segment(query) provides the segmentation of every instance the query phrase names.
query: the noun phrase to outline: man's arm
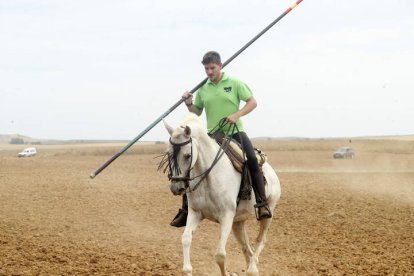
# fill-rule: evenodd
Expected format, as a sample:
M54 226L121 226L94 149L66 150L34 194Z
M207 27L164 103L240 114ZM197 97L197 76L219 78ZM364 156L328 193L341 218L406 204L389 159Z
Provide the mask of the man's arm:
M188 105L186 104L187 107L189 111L199 116L201 115L203 110L198 108L198 107L191 103L192 104Z
M231 123L235 123L239 118L249 113L256 108L257 104L257 102L253 96L251 96L246 100L246 104L237 112L227 117L227 121Z
M185 99L185 103L189 111L199 116L202 114L203 109L201 109L194 105L192 100L193 96L190 92L188 92L188 91L184 93L182 97Z

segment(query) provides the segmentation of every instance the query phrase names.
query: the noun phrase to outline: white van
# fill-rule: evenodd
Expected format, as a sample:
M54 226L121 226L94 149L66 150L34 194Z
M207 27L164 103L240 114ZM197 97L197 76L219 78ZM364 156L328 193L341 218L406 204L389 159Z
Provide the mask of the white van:
M36 148L27 148L25 149L16 156L20 157L28 157L33 156L37 154Z

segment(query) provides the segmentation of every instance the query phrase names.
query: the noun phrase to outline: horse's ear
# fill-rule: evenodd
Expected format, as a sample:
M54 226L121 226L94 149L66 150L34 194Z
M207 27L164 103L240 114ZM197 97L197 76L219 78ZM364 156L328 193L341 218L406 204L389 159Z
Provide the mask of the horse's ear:
M184 133L187 137L190 137L191 133L191 128L187 125L185 128Z
M170 135L171 136L174 130L163 118L163 122L165 127L169 133Z

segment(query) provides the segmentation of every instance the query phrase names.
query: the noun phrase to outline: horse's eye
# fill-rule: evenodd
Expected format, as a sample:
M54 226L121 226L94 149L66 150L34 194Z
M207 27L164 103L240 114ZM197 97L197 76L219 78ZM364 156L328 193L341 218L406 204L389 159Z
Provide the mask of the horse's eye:
M191 154L186 154L185 153L184 158L188 160L189 159L191 158Z

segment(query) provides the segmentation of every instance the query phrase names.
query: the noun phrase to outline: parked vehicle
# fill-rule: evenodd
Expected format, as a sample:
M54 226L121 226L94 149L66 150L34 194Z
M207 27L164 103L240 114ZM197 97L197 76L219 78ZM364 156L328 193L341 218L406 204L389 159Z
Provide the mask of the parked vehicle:
M19 157L28 157L33 156L37 154L36 148L32 148L34 147L30 148L27 148L25 149L21 152L16 155Z
M338 159L353 159L355 155L355 154L352 148L348 147L341 147L336 150L333 155L333 158Z

